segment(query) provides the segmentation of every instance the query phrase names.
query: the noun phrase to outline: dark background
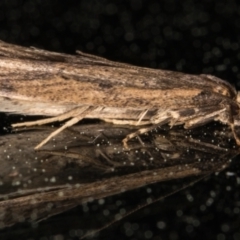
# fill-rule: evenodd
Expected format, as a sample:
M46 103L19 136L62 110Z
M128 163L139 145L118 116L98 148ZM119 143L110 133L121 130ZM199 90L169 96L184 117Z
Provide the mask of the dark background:
M28 46L33 46L54 51L70 53L79 50L108 58L114 60L147 67L166 69L196 74L206 73L218 76L240 87L240 73L239 69L240 57L240 4L233 0L203 1L156 0L144 1L136 0L122 1L118 0L112 1L85 0L81 1L44 1L40 0L30 1L5 0L0 2L0 39L7 42ZM111 227L99 233L98 239L204 239L240 239L240 218L239 165L236 159L231 168L218 175L214 175L186 190L167 199L163 202L157 203L117 223ZM108 198L102 208L96 203L89 204L89 211L85 213L81 212L82 206L66 214L57 216L35 227L21 226L1 231L2 236L6 239L35 239L48 240L76 239L79 232L77 219L86 216L86 223L90 228L103 225L106 221L101 213L106 206L115 206L118 201L133 207L148 197L147 188L129 193ZM158 185L151 187L153 196L159 196ZM229 172L233 173L232 177L227 176ZM132 230L127 230L132 223ZM112 214L108 220L115 218Z

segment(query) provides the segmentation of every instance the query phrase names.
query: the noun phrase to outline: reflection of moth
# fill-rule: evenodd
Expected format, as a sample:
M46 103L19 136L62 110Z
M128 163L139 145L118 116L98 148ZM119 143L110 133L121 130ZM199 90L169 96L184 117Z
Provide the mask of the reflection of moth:
M52 133L35 148L37 149L44 145L48 140L66 128L75 124L83 118L96 118L116 124L141 125L149 125L151 126L128 134L123 141L126 145L127 141L140 133L147 132L153 127L167 123L172 126L183 124L185 128L193 128L215 120L219 121L230 126L238 144L240 144L240 139L237 129L239 122L239 108L236 90L228 83L215 77L207 75L191 75L175 72L143 68L115 62L79 52L77 56L56 53L30 48L19 47L1 42L0 47L0 111L32 115L44 115L53 117L43 120L13 124L13 127L40 125L47 123L69 119L64 125Z
M57 136L55 148L50 143L42 150L35 152L30 145L37 143L42 137L52 131L51 127L25 131L0 137L0 174L1 178L0 195L0 227L4 228L25 221L33 222L42 220L87 202L91 199L99 199L134 189L154 183L189 177L201 178L215 171L220 171L228 167L230 159L240 151L232 145L231 137L231 131L224 130L221 125L219 131L214 131L214 139L216 144L211 144L213 132L196 129L189 131L181 129L161 129L153 131L148 135L143 135L144 147L136 139L130 142L130 150L123 149L121 142L122 137L130 133L133 129L105 124L75 126L61 133Z

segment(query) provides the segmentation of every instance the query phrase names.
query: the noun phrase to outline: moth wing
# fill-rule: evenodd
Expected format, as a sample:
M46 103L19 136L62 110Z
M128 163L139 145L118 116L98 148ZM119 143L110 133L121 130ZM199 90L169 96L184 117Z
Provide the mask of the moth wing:
M47 51L34 48L29 48L18 46L0 41L0 55L8 58L29 60L46 61L50 64L50 62L69 63L75 68L84 69L91 69L91 75L95 67L96 67L95 71L107 71L107 77L104 78L105 85L110 84L116 86L118 85L130 87L150 89L159 89L163 90L172 89L199 89L217 93L221 95L235 99L237 94L235 88L228 83L216 77L209 75L194 75L170 71L146 68L134 66L128 64L111 61L104 58L84 53L80 51L77 51L77 55L72 55ZM68 73L72 76L72 74Z

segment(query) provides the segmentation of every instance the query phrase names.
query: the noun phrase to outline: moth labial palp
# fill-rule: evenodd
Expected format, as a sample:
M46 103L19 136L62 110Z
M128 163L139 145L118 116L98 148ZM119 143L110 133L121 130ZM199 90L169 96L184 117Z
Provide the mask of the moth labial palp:
M240 135L239 124L240 120L239 107L240 98L235 88L228 83L216 77L208 75L194 75L156 69L138 67L127 64L110 61L106 59L79 52L76 56L22 47L0 42L0 111L28 115L41 115L50 116L50 118L33 122L27 122L12 124L13 128L38 125L60 121L68 120L64 125L50 135L35 148L38 149L48 142L51 138L84 118L103 120L115 124L125 124L139 127L139 130L128 135L123 140L125 147L128 140L157 126L167 124L171 126L182 125L186 128L194 128L212 121L218 121L231 127L236 142L240 145Z

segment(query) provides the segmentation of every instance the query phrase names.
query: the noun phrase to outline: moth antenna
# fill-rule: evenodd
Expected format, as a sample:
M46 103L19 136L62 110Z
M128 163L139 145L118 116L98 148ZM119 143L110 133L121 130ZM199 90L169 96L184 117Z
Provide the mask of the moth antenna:
M200 177L188 184L184 185L180 188L165 195L161 197L154 199L153 200L151 203L146 203L139 206L130 211L119 218L115 220L109 222L105 225L102 227L95 230L91 231L87 233L78 239L84 239L87 237L92 236L101 231L109 227L119 221L131 215L139 210L140 210L163 199L175 194L187 188L191 185L193 185L198 182L200 181L211 174L211 173L208 174Z

